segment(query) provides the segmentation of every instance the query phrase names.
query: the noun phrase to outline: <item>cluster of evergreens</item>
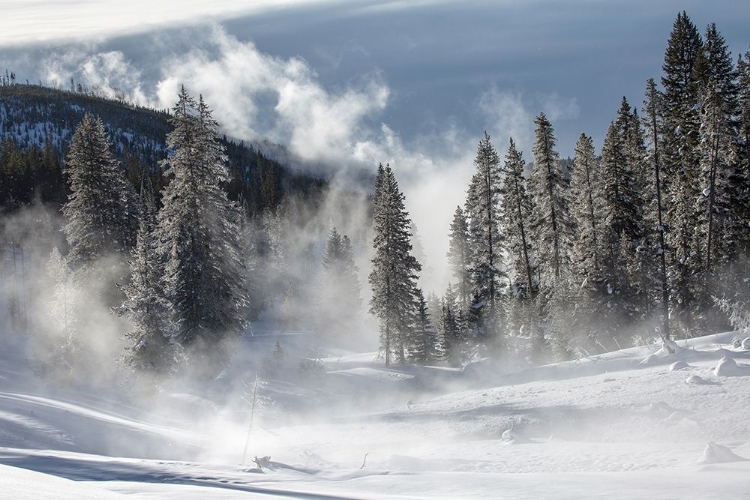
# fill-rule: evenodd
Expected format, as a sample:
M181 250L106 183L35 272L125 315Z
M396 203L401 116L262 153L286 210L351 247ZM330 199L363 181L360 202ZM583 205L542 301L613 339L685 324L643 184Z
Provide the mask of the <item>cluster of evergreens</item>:
M746 261L750 236L750 51L734 63L725 42L714 24L708 26L703 37L684 12L675 21L663 64L662 89L648 79L641 114L624 97L597 156L590 136L580 135L572 164L559 159L552 125L544 114L537 116L531 175L512 138L503 162L487 134L480 140L464 207L457 207L450 229L449 261L454 279L442 299L430 297L435 341L430 353L457 365L480 351L496 355L522 356L535 362L624 347L653 337L690 336L730 326L715 303L745 301L747 268ZM397 194L382 195L383 185L376 185L372 310L380 319L383 351L400 359L424 360L414 336L422 334L421 294L414 284L419 265L411 256L402 200ZM381 168L378 178L393 175Z

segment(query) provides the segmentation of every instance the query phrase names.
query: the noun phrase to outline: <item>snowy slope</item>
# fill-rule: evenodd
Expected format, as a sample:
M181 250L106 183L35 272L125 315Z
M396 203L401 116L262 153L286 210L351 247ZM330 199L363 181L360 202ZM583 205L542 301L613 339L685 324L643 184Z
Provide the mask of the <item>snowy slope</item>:
M19 351L0 350L0 498L473 498L750 498L750 369L750 351L732 347L733 333L705 337L665 347L650 345L478 381L481 366L472 366L464 373L441 369L386 370L371 353L324 358L328 382L313 390L271 380L266 393L290 398L282 409L266 405L258 411L251 436L248 456L271 456L261 471L250 462L240 467L249 413L230 393L209 402L215 390L164 386L148 404L132 402L119 388L46 388L37 383ZM289 402L306 398L327 401L296 413L289 412ZM435 387L434 380L453 386L442 394L414 392L417 387Z

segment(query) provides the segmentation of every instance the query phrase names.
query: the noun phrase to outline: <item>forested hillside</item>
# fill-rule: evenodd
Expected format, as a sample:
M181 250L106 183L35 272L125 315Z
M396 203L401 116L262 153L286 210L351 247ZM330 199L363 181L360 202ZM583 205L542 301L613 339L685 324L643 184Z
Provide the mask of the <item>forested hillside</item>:
M75 129L86 113L102 118L114 154L121 162L128 178L134 185L139 186L145 173L160 193L164 181L159 172L159 164L166 156L166 135L169 129L169 111L159 111L101 97L80 87L76 91L54 89L36 85L22 84L4 78L5 85L0 85L0 195L5 212L36 201L60 205L66 200L67 193L63 175L65 158ZM324 183L310 176L292 173L289 169L251 146L224 137L220 139L226 148L231 179L227 187L231 199L240 200L248 212L259 213L266 209L275 209L285 193L301 193L320 188Z

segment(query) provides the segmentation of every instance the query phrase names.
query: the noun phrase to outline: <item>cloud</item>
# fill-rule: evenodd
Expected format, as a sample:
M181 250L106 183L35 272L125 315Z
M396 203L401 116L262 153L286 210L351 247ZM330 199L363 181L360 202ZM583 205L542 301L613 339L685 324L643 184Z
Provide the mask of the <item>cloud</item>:
M535 140L534 119L543 111L554 127L559 121L574 120L580 116L580 110L576 98L565 98L556 93L527 95L522 92L502 90L494 86L481 94L478 103L479 112L483 114L487 121L487 131L492 137L493 142L501 157L508 148L508 139L513 138L519 151L523 152L525 161L533 161L531 152Z
M571 98L565 98L556 93L540 96L539 100L542 110L552 122L560 120L570 120L578 118L580 114L580 108L575 97Z
M162 74L157 85L158 107L168 107L173 104L179 85L184 84L191 93L201 93L213 109L228 134L239 139L254 141L266 139L285 145L299 158L307 162L337 163L370 162L376 161L361 154L363 148L362 139L371 135L363 120L375 116L388 105L390 90L378 73L371 74L337 92L327 90L319 83L315 71L301 58L282 59L262 53L250 42L242 42L216 26L210 33L207 43L184 54L167 58L162 64Z
M513 91L503 91L494 86L480 95L478 104L479 110L486 118L488 126L487 132L494 138L493 143L500 153L508 143L508 139L512 137L520 150L530 149L534 142L533 127L534 115L524 103L522 93Z
M254 15L293 7L318 6L341 3L360 3L360 0L266 0L223 0L219 2L211 0L131 0L124 2L117 0L66 0L38 0L34 1L15 1L3 6L4 27L0 32L0 46L7 46L63 40L103 39L111 36L151 31L158 27L209 21L217 21L240 15Z

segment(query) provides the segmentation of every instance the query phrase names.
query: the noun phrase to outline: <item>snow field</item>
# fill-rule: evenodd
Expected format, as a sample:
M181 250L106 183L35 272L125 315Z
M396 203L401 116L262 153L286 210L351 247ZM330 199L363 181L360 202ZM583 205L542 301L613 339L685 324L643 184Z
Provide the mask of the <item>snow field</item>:
M310 390L271 380L267 383L272 394L289 399L283 407L260 409L251 435L248 464L240 467L248 414L243 406L214 404L208 391L191 392L183 386L162 394L160 399L181 411L170 415L164 408L137 406L115 390L45 390L28 381L29 374L17 357L3 362L0 373L0 485L15 498L29 498L29 480L59 495L39 498L143 498L517 498L748 498L750 489L750 421L746 418L750 399L750 352L730 346L733 334L721 334L668 345L639 347L561 364L535 368L479 381L469 375L442 369L385 369L370 353L324 359L329 378L346 382ZM427 377L450 381L452 387L443 394L417 393L413 383ZM316 410L289 414L295 399L323 398ZM272 467L256 470L251 457L270 455ZM391 399L369 397L377 389L392 392ZM689 377L700 377L703 383L686 383ZM344 388L352 393L327 394Z

